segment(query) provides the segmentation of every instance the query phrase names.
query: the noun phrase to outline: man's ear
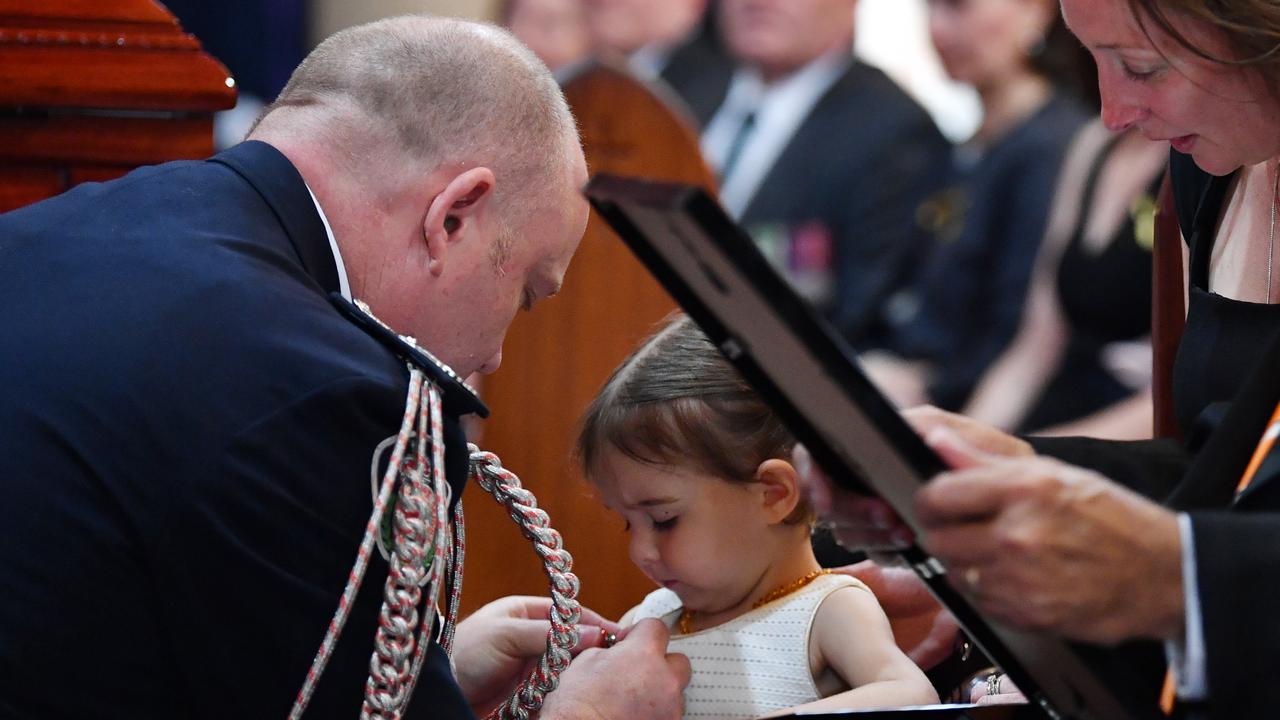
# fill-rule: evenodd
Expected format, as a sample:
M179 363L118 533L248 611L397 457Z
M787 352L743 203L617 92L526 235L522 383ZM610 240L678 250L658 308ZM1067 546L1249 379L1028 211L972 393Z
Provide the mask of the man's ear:
M752 480L760 485L763 509L770 523L780 523L789 516L802 499L798 473L789 462L779 459L767 459L759 465Z
M493 172L488 167L474 167L466 170L453 177L444 188L432 200L423 219L423 235L428 251L428 270L437 277L443 272L446 256L453 243L465 237L475 219L486 207L493 194L495 179Z

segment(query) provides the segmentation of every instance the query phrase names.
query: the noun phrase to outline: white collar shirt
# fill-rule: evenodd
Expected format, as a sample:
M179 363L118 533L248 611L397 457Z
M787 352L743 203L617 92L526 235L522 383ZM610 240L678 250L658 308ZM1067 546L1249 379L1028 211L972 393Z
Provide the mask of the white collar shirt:
M352 297L348 277L343 259L330 224L319 202L311 188L307 185L308 191L319 215L326 233L329 245L332 253L339 282L339 292L347 301L352 301Z
M754 127L744 139L730 176L722 178L720 198L728 213L737 220L742 216L768 174L812 109L846 70L854 59L846 47L822 55L799 70L771 85L766 85L758 71L752 68L741 67L735 71L724 102L708 124L700 140L703 154L714 169L721 173L746 118L754 113Z

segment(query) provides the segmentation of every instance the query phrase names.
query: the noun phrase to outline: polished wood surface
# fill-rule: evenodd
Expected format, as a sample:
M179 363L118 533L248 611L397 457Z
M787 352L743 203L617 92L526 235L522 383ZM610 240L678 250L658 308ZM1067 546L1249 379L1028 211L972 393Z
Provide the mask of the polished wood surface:
M182 30L173 16L154 0L0 0L0 213L59 193L79 182L114 178L137 166L184 158L203 158L212 153L212 111L235 105L235 84L224 67L201 50L198 40Z
M1170 176L1166 173L1158 194L1153 262L1152 344L1153 348L1153 404L1155 437L1181 439L1173 404L1173 365L1185 326L1186 308L1184 300L1185 280L1183 269L1183 244L1174 203Z
M578 418L613 369L676 305L594 213L560 294L519 318L507 336L501 370L484 380L483 394L493 413L483 427L482 446L496 453L537 497L574 558L574 569L582 582L581 601L614 620L654 587L629 561L622 521L604 510L591 493L571 455ZM567 82L563 88L579 123L591 172L605 172L712 185L692 127L665 104L656 91L614 68L594 64ZM466 495L468 550L463 597L463 613L506 594L548 594L548 586L537 555L497 504L474 485Z

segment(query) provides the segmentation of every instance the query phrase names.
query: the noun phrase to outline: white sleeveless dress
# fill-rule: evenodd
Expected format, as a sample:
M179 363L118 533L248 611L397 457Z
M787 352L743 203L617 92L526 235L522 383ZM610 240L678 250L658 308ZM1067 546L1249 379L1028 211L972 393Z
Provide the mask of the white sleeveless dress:
M823 698L809 669L809 635L818 606L833 592L844 587L855 587L871 592L863 583L846 575L830 574L820 576L799 590L715 627L684 635L672 634L667 651L688 655L692 669L691 680L684 693L686 718L747 719ZM673 631L682 610L682 603L676 594L664 588L648 594L633 614L633 620L658 617Z

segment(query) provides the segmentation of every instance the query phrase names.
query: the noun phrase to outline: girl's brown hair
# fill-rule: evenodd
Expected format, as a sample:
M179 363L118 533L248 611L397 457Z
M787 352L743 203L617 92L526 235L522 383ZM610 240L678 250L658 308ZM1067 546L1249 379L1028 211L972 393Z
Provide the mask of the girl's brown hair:
M617 368L585 412L576 448L588 479L599 473L604 454L611 448L636 461L648 464L688 467L734 482L751 482L760 464L769 459L788 459L795 441L766 405L687 316L674 315ZM790 523L811 522L813 513L803 499L786 521Z

